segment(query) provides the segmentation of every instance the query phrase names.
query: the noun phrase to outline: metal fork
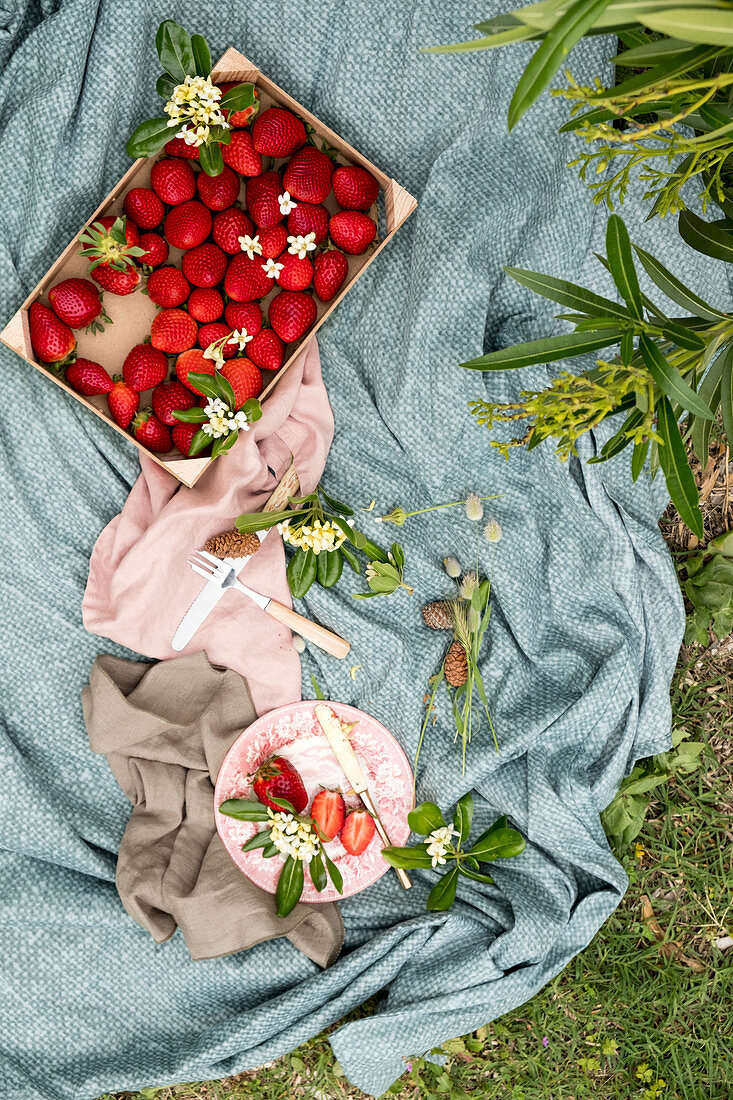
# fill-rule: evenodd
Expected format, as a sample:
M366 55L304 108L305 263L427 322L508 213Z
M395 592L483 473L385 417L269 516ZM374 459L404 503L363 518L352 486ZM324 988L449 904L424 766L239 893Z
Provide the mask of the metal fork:
M187 560L192 570L209 581L213 581L225 589L234 588L247 596L270 616L337 658L342 659L347 655L350 649L350 644L339 636L271 598L264 596L241 583L237 578L236 570L225 561L218 558L205 550L197 551Z

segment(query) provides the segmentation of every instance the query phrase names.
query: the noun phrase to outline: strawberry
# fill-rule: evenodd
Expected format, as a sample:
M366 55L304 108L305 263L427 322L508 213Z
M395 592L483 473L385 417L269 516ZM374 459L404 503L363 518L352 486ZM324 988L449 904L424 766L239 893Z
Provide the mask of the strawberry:
M283 173L283 186L297 202L322 203L331 191L331 182L334 169L333 163L327 154L312 146L307 145L296 152L291 158Z
M249 335L256 335L262 327L262 312L260 306L255 302L242 303L232 301L226 304L224 314L226 323L233 330L246 330Z
M229 381L233 388L235 396L235 408L239 408L249 399L258 396L262 390L262 374L260 369L246 357L242 356L226 362L220 369L221 375Z
M126 194L123 204L124 213L136 224L139 229L148 230L157 227L163 219L165 213L163 204L157 194L152 189L141 187L134 187Z
M240 130L232 133L230 144L221 146L224 164L240 175L251 178L261 175L263 165L261 156L253 148L252 136L249 130Z
M163 236L157 233L145 233L141 235L140 246L145 250L144 255L139 258L139 262L144 266L154 268L164 264L168 258L169 252L168 245Z
M224 289L229 298L239 302L248 302L266 296L272 288L273 282L266 276L259 256L251 260L244 252L232 258L227 269L224 281Z
M166 216L164 226L164 234L169 243L174 247L182 249L188 249L196 247L204 242L211 232L212 224L211 213L208 208L198 201L194 200L186 202L174 207Z
M115 376L113 387L107 396L108 408L113 419L120 427L127 428L133 420L139 406L139 395L125 382L119 376Z
M258 113L260 105L260 92L258 88L253 88L255 99L251 106L232 113L226 108L222 108L222 113L229 123L230 127L237 129L246 127ZM221 89L222 97L228 92L240 84L227 82L217 85Z
M163 453L172 449L172 440L169 428L156 417L150 408L138 412L132 422L132 430L136 440L152 451L158 453Z
M354 255L362 254L374 239L376 232L376 224L368 215L354 210L343 210L331 217L329 224L329 231L332 241L345 252Z
M172 416L173 411L188 409L196 405L196 400L193 394L176 379L160 382L153 390L151 399L153 411L160 421L171 428L181 422Z
M301 258L297 255L293 255L286 251L278 257L277 262L283 265L277 279L279 285L282 289L290 291L302 291L311 283L313 276L313 265L307 257Z
M215 289L196 288L191 293L188 300L187 308L190 315L201 324L206 324L216 321L221 317L224 310L224 302L221 294Z
M166 154L170 157L199 160L199 150L197 146L187 144L183 138L175 138L167 142L164 147Z
M288 234L305 236L311 232L315 234L315 243L319 244L327 238L330 214L326 207L305 202L299 202L288 216L287 228Z
M375 833L375 825L374 820L366 810L358 809L348 814L338 836L343 846L350 855L359 856L367 849Z
M203 326L199 329L198 338L198 346L205 350L213 343L231 335L231 331L230 327L222 322L215 322ZM221 349L221 356L225 359L233 358L238 352L237 346L224 344Z
M139 230L135 223L124 216L106 215L92 223L92 227L101 226L104 231L104 235L111 237L113 245L118 246L122 241L120 234L121 228L124 232L124 245L128 250L140 245L140 235ZM88 226L85 232L89 232Z
M157 269L150 274L147 281L147 290L150 300L157 305L166 308L177 307L186 301L190 292L190 286L188 281L181 270L174 266L165 266Z
M271 328L262 328L246 346L247 356L250 360L263 370L276 371L281 367L284 359L284 343Z
M171 428L171 434L173 443L178 450L188 457L193 440L200 428L200 424L193 424L178 422ZM197 454L204 456L208 451L208 447L203 449Z
M288 232L283 224L280 223L272 227L258 230L258 239L262 249L261 256L263 260L270 258L275 258L281 254L287 248L288 242L287 240Z
M153 388L165 379L168 373L168 361L164 353L147 343L141 343L133 347L127 355L123 364L123 378L126 384L137 393Z
M188 381L188 373L205 373L213 376L215 372L215 362L204 357L203 351L198 348L191 348L177 357L175 368L176 374L180 382L191 391L200 396L204 396L201 391Z
M292 112L274 106L258 115L252 126L252 134L254 149L262 155L277 158L288 157L306 143L306 127Z
M76 346L76 340L72 331L48 306L36 301L31 304L29 312L29 322L31 341L35 354L40 361L46 363L57 363L66 359L73 351Z
M182 260L183 273L192 285L203 288L210 288L221 282L227 269L227 256L217 245L211 242L207 242L184 253Z
M66 368L65 375L66 381L76 391L86 396L95 396L109 393L113 387L113 381L109 374L100 364L85 358L77 358L73 364Z
M182 352L193 347L196 342L198 330L196 323L188 313L180 309L164 309L154 318L151 328L150 337L153 347L169 354Z
M260 228L269 228L283 220L284 215L281 211L278 197L283 191L280 175L275 171L268 171L257 177L247 181L246 188L246 201L248 210L256 226Z
M368 210L376 201L379 191L379 183L368 170L360 166L349 165L337 167L333 175L332 182L335 197L339 205L343 208L364 211Z
M317 793L313 800L310 812L311 816L315 821L319 831L326 841L331 840L338 835L344 823L345 817L345 805L343 797L339 791L324 789Z
M210 209L216 211L221 211L231 206L238 199L240 188L240 180L233 170L225 166L218 176L210 176L203 172L198 173L197 187L200 200Z
M276 333L286 344L301 338L314 322L317 314L317 307L313 298L308 293L282 290L275 296L270 305L268 313L269 321Z
M306 789L298 772L286 758L277 755L271 757L260 765L252 780L253 790L258 800L275 811L283 809L271 800L273 796L287 801L292 805L296 813L300 813L305 809L308 799Z
M155 162L151 169L151 186L160 200L171 206L176 206L193 199L196 188L196 177L191 167L185 160L164 158Z
M122 271L107 264L102 264L90 271L91 276L105 291L120 296L128 295L136 289L140 281L140 271L132 265L128 265Z
M241 210L237 208L229 208L216 214L213 220L212 236L215 243L228 254L233 255L241 251L239 237L247 235L252 236L254 232L254 225L250 218Z
M79 240L84 246L79 253L90 260L90 273L93 279L112 293L123 295L131 293L137 286L140 278L135 261L144 255L144 251L140 246L140 235L137 227L131 220L124 217L105 216L95 221L80 235Z
M314 261L314 289L317 296L323 302L331 301L341 288L348 274L348 261L345 255L336 249L328 249L317 255Z
M49 303L59 319L71 328L83 328L91 325L93 332L102 330L103 326L96 320L103 312L102 305L98 288L91 281L81 278L69 278L53 286L48 293Z

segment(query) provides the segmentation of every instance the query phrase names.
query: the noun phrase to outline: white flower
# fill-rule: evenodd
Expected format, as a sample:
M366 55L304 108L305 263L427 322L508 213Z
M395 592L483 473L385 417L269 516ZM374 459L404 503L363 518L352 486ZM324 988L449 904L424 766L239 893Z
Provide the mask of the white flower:
M283 854L309 864L313 857L320 849L320 841L312 826L307 822L302 822L288 812L280 811L274 812L269 806L267 811L270 821L270 839L277 849Z
M446 574L453 579L457 579L461 573L461 565L455 557L447 557L442 561Z
M255 255L262 255L262 246L259 240L259 234L256 234L253 238L248 235L239 236L238 239L242 251L246 252L250 259L254 259Z
M470 494L465 503L466 514L469 520L474 521L480 521L484 513L483 505L479 497L475 494Z
M238 430L246 431L250 431L250 424L248 420L247 415L243 410L239 410L234 416L235 425Z
M215 341L206 348L203 352L203 357L207 359L215 361L217 368L220 368L224 363L224 359L221 353L221 341Z
M313 251L316 247L315 240L315 232L311 232L305 236L300 235L294 236L288 236L287 240L289 244L288 251L290 254L299 256L299 258L306 258L309 251Z
M451 843L452 837L459 835L458 831L450 826L445 826L432 831L428 837L427 852L431 857L432 867L434 868L447 862L447 856Z
M249 335L245 327L243 330L233 330L230 336L226 341L228 345L236 345L240 351L245 349L247 343L253 339L253 336Z
M503 536L503 532L500 523L493 517L484 528L484 536L488 542L493 543L500 541Z
M285 265L281 263L277 263L273 258L268 258L266 263L262 264L261 266L267 277L273 279L277 280L281 271Z
M278 195L278 201L281 214L286 215L290 213L297 205L295 201L291 199L290 193L285 190L282 194Z

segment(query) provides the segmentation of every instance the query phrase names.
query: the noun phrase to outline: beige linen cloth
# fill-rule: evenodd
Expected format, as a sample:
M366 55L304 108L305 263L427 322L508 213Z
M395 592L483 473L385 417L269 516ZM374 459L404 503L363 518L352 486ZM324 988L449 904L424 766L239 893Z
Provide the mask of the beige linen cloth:
M150 665L105 655L95 661L81 699L92 751L105 754L113 774L134 807L120 846L115 883L126 911L161 944L180 928L193 959L213 958L244 950L267 939L284 936L321 967L334 963L343 943L343 925L336 905L299 903L286 919L276 916L274 897L250 882L233 863L216 832L214 813L214 783L225 754L242 729L257 718L245 678L233 670L212 666L204 651Z

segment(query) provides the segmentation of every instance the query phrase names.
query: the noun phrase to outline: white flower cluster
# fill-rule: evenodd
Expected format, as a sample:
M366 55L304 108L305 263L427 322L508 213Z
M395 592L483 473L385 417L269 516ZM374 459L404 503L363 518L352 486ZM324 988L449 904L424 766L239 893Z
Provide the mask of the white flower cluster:
M220 107L221 90L212 83L210 77L194 76L187 75L184 82L175 87L171 98L166 104L164 110L170 117L167 126L180 128L175 136L183 139L188 145L199 146L205 143L209 136L211 126L217 126L229 129L229 124L225 119Z
M334 523L330 521L323 521L316 519L312 525L306 524L299 528L292 529L289 519L277 525L283 539L283 541L293 546L312 550L317 555L322 551L330 552L338 549L343 543L346 537L343 531Z
M254 259L255 255L262 255L262 246L259 240L259 233L252 237L246 234L237 238L241 249L246 253L250 259Z
M291 235L287 237L288 245L288 254L296 255L300 258L306 258L309 251L313 251L316 247L315 238L315 232L311 232L304 236L300 235Z
M431 857L432 861L432 867L434 868L447 862L447 854L451 844L451 840L453 836L458 835L458 831L450 826L445 826L432 831L428 837L427 852Z
M308 823L297 820L293 815L287 812L275 811L268 807L267 811L270 822L270 839L280 853L309 864L320 849L320 842L312 826Z
M209 418L209 422L201 424L201 430L213 439L219 438L234 430L249 431L250 427L245 411L233 413L223 400L216 398L208 402L204 408L205 413Z

